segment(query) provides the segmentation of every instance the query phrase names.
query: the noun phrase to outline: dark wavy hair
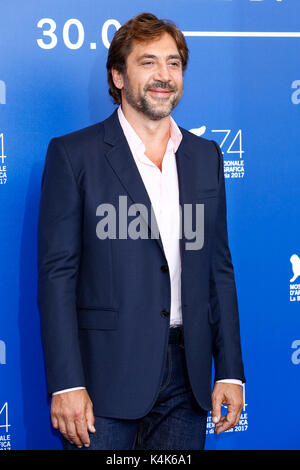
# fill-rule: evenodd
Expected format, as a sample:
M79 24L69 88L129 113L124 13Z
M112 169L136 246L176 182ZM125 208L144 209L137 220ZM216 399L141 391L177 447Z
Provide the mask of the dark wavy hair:
M147 41L160 36L166 32L172 36L177 46L179 54L181 58L183 73L187 66L189 51L183 33L178 29L174 23L169 20L159 19L154 15L150 13L141 13L128 21L116 31L109 48L106 66L107 70L107 78L109 86L109 94L114 98L114 104L121 104L121 90L116 87L113 82L111 70L113 68L122 73L126 70L126 59L132 50L133 40L142 41Z

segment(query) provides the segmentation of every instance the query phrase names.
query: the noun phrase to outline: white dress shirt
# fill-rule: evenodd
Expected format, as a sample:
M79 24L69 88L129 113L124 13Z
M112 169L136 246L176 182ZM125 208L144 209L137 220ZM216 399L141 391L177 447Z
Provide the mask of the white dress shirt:
M145 145L125 117L120 104L118 111L118 117L132 154L151 202L156 219L169 269L171 289L170 327L174 327L182 324L181 293L181 270L180 243L179 237L180 231L180 216L179 193L177 167L175 154L179 146L182 139L182 133L170 115L170 137L162 162L162 170L147 157ZM219 381L242 385L241 380L231 379L225 379ZM70 389L63 390L52 394L62 393L68 391L80 389L85 387L77 387Z
M181 274L180 241L179 237L180 231L180 214L178 181L176 161L175 153L179 146L182 139L182 134L172 117L170 117L170 137L162 162L162 171L145 154L146 149L144 144L133 128L126 119L122 111L121 106L118 107L118 116L123 130L131 151L149 197L155 215L168 265L170 278L171 290L170 326L174 326L182 324L181 300Z

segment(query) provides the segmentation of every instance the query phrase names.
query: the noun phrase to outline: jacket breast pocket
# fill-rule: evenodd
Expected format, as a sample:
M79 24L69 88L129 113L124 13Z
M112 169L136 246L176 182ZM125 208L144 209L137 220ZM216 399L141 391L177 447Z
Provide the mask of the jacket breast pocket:
M78 325L79 329L109 330L113 330L118 328L118 321L119 311L115 309L111 308L92 308L78 308Z

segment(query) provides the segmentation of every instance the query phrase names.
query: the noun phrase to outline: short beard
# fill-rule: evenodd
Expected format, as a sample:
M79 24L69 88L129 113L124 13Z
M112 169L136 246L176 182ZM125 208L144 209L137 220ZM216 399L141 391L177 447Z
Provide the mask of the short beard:
M149 87L144 90L144 95L137 97L135 96L129 82L129 80L125 70L124 75L124 94L127 101L134 109L142 113L152 120L159 120L166 117L170 115L172 111L176 106L179 102L181 97L178 93L174 95L169 104L168 108L163 111L159 109L159 106L151 105L147 99L146 92ZM171 89L162 82L159 84L160 88Z

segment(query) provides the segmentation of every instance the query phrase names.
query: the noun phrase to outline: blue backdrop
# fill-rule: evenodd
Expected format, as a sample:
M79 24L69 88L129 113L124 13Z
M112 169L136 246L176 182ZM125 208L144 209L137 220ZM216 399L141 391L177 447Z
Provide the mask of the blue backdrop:
M299 449L300 300L299 187L300 166L299 159L300 76L299 67L300 36L299 27L300 4L298 0L162 0L124 2L120 0L26 0L9 0L0 2L0 195L1 199L0 242L1 309L0 314L0 449L60 449L61 443L58 434L51 429L47 398L37 301L37 224L41 177L47 145L51 138L103 120L115 109L107 91L105 66L108 46L117 27L142 11L150 11L160 17L172 19L185 34L190 52L190 62L184 78L184 96L172 116L180 125L204 137L217 140L223 150L227 189L229 237L236 277L246 378L245 405L239 425L229 432L216 437L209 417L206 449Z

